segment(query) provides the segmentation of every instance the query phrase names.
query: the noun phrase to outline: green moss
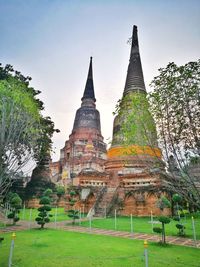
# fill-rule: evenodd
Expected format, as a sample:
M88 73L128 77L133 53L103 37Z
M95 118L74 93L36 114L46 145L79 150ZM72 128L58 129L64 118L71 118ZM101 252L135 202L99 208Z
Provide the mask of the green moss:
M113 138L112 145L129 145L133 144L141 146L148 146L157 147L157 137L155 124L153 119L149 111L149 104L145 94L140 92L133 92L123 96L122 101L119 101L117 107L116 105L116 110L115 114L117 114L114 123L114 133Z

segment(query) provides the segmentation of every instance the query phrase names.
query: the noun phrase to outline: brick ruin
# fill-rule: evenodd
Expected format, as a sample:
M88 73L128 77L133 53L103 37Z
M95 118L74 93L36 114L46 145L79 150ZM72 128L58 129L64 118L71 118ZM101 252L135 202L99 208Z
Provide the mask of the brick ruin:
M114 118L113 135L111 147L107 150L101 134L100 116L95 104L96 100L94 90L92 70L92 57L90 62L88 75L84 92L82 99L81 107L77 110L71 135L69 137L60 153L60 160L57 162L51 162L50 166L51 174L51 181L65 185L73 185L77 194L76 208L80 208L86 212L90 212L96 216L103 216L114 213L115 208L120 215L134 215L143 216L148 215L152 212L156 215L160 214L159 208L157 208L156 203L161 194L161 176L156 170L156 166L164 170L165 165L161 160L162 155L157 143L156 132L151 132L151 146L145 143L134 143L127 145L124 142L124 136L121 130L121 125L126 118L120 113ZM146 90L143 75L138 42L137 28L135 25L133 29L131 50L125 86L122 98L123 104L120 109L129 109L131 112L131 106L127 101L127 96L141 95L146 97ZM154 127L154 120L150 117L151 123ZM66 201L66 209L70 206ZM148 131L153 131L149 128ZM135 153L132 152L134 148Z

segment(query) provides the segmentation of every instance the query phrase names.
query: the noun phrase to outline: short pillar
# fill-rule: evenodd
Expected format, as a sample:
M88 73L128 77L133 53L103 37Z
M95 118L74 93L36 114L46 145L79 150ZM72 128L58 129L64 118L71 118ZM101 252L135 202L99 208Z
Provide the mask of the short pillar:
M148 267L148 244L147 240L144 240L144 251L145 263L145 267Z
M16 236L16 235L14 232L12 235L12 239L11 244L9 258L8 267L11 267L12 265L12 259L14 247L14 243Z

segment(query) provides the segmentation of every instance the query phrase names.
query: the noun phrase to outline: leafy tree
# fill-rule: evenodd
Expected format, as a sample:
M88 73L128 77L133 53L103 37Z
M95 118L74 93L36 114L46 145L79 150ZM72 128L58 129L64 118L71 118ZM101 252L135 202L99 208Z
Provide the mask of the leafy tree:
M17 193L10 193L8 199L8 201L11 207L12 211L8 214L8 218L13 220L13 225L15 225L18 220L19 222L19 218L18 214L20 213L20 209L22 208L22 200Z
M11 65L7 65L4 67L0 65L0 142L0 188L1 186L0 198L3 198L18 174L30 161L30 159L34 159L38 164L44 165L50 152L52 143L51 138L53 134L56 130L53 123L49 117L43 117L41 112L44 108L43 102L38 99L37 96L40 92L31 87L29 83L31 79L30 77L25 77L19 72L14 70Z
M44 193L44 194L41 199L39 203L39 204L43 205L42 206L38 208L39 214L38 212L38 217L35 219L37 223L41 226L41 229L43 229L45 224L50 222L50 217L52 217L52 215L48 213L51 211L51 197L52 191L51 189L47 189Z
M37 146L37 140L39 136L39 115L37 111L37 107L32 101L31 96L27 93L23 91L24 87L12 80L8 82L6 81L0 81L0 130L1 134L0 143L0 178L1 196L5 195L13 180L26 165L33 156L34 151Z
M72 222L73 226L75 224L75 220L78 219L79 219L79 211L74 209L75 204L77 201L75 197L76 196L76 192L72 190L71 190L69 194L70 195L69 199L69 203L71 207L70 211L69 209L68 211L68 215L71 219L72 217Z
M190 62L182 66L178 66L173 62L168 64L166 68L159 69L159 75L155 77L151 84L153 91L150 95L149 98L152 114L156 123L159 140L163 150L166 160L169 164L169 169L172 175L166 176L167 184L172 192L176 192L180 195L196 208L200 208L200 193L197 188L195 177L191 175L188 168L191 158L198 157L200 156L200 83L200 60L194 62ZM172 158L174 163L173 169L170 164Z

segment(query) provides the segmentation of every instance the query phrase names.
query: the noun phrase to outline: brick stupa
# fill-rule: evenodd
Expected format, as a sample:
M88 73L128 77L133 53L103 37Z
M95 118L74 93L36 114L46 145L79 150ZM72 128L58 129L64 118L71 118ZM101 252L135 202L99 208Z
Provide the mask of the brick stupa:
M65 145L60 154L60 161L51 163L51 167L52 179L56 182L61 180L64 185L69 183L75 185L79 185L79 174L90 175L96 176L104 171L104 165L106 157L106 145L103 141L103 136L101 135L101 131L100 116L99 112L96 108L95 102L96 102L94 89L93 78L92 58L91 56L87 79L83 96L80 101L82 101L81 106L77 111L75 117L73 128L68 140L65 143Z

